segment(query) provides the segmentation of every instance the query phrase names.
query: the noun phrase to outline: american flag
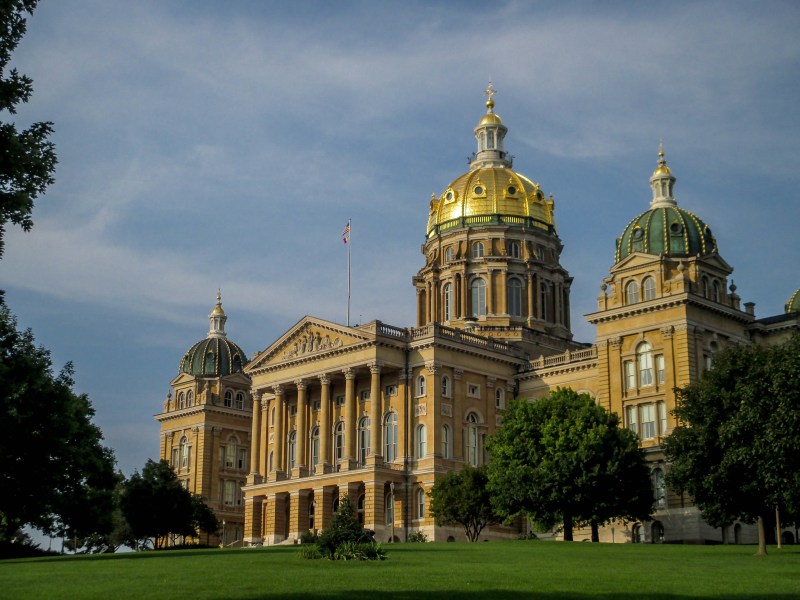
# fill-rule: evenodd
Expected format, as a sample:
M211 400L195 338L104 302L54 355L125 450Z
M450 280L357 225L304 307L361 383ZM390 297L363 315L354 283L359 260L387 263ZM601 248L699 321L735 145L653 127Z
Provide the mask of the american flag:
M350 223L348 222L342 233L343 241L346 245L348 243L350 235Z

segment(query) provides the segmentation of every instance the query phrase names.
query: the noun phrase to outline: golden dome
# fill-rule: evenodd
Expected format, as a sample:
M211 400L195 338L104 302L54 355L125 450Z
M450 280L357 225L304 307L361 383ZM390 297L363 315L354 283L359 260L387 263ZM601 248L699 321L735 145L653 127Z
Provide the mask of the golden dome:
M670 168L664 164L659 166L654 170L653 174L653 178L654 177L662 175L670 175L672 174Z
M224 311L221 304L221 290L218 290L217 297L217 301L215 307L212 309L211 316L216 315L225 315Z
M491 112L484 115L480 121L478 127L489 124L494 125L502 125L502 119L496 114Z
M466 226L489 225L499 222L536 227L554 231L553 200L545 197L538 184L509 168L487 167L473 170L462 175L449 184L440 196L432 198L427 229L428 235L454 227Z

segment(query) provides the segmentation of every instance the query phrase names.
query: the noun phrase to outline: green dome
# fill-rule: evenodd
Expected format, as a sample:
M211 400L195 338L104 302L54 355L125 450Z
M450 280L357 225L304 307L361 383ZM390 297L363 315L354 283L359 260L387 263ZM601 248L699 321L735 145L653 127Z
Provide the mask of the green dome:
M632 253L638 252L675 257L684 257L717 253L717 243L709 228L703 221L693 214L676 206L663 206L656 208L652 208L636 217L628 224L616 243L615 263L619 263Z
M198 376L221 376L228 375L242 371L247 362L246 354L238 345L223 337L209 337L194 344L186 353L180 363L180 372Z
M785 308L786 313L796 312L800 312L800 289L798 289L790 298L788 302L786 303Z

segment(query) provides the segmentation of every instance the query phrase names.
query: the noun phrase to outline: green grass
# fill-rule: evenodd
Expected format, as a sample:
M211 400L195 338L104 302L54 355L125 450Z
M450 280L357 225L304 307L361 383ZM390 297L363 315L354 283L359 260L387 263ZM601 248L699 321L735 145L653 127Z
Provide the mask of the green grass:
M70 556L0 561L0 598L39 598L168 599L338 598L351 600L459 598L468 600L488 598L541 599L618 598L638 599L679 598L800 598L800 546L786 547L779 552L772 546L769 557L755 557L753 546L618 545L521 541L468 544L388 544L386 562L337 562L300 559L297 547L283 547L233 550L191 550L96 556Z

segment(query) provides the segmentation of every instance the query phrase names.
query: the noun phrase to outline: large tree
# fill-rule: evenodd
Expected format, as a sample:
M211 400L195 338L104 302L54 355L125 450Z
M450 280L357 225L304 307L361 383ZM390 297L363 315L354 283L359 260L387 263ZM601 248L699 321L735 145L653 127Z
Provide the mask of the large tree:
M5 226L9 222L18 225L27 232L34 225L31 216L34 201L53 181L53 175L57 161L54 145L48 139L53 130L51 122L36 122L19 132L15 123L9 121L7 116L0 124L0 258L3 254ZM37 4L37 0L0 0L0 116L15 114L17 106L28 101L33 91L32 80L15 69L8 70L12 54L26 31L26 13L31 15Z
M430 510L438 526L462 525L469 542L476 542L484 527L501 521L492 505L487 486L488 479L485 468L474 468L468 465L463 470L449 472L433 486L430 492Z
M49 351L36 345L31 331L18 331L15 319L0 297L0 455L3 459L0 463L0 540L27 524L49 531L60 529L71 535L88 535L111 527L103 511L93 507L110 506L111 491L116 483L113 452L102 445L102 432L92 421L94 411L87 395L73 393L72 367L68 364L58 375L54 374Z
M591 524L595 541L599 524L614 518L637 520L648 518L653 501L648 472L643 455L633 434L620 428L617 415L606 411L585 394L578 394L570 389L559 388L544 398L533 401L519 400L511 403L503 416L503 424L487 443L491 458L488 486L498 513L507 519L522 513L548 527L562 522L565 541L571 541L575 524Z
M724 526L738 519L748 522L758 521L759 554L766 554L764 519L775 513L776 508L796 513L800 486L800 350L800 337L796 336L786 344L770 348L751 345L732 346L714 356L712 367L698 382L679 391L675 414L679 423L665 443L665 452L672 465L666 480L672 487L690 494L707 522L714 526Z

